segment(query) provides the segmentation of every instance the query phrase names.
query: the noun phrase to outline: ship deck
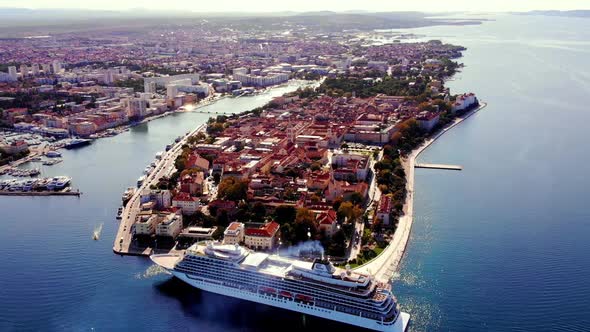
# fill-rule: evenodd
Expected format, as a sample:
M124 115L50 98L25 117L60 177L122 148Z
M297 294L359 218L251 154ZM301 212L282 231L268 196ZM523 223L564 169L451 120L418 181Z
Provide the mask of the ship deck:
M181 257L179 255L169 254L162 254L160 255L154 255L150 256L150 259L156 264L166 269L170 270L174 269L175 264L176 264Z

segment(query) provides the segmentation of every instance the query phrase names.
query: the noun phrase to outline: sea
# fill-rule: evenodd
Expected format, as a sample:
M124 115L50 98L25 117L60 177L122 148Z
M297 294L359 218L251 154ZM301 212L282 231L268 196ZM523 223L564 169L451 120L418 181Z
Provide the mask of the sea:
M391 283L403 310L413 315L409 331L590 331L590 211L586 209L590 196L590 149L586 146L590 113L585 99L590 95L590 19L507 15L495 15L479 26L441 26L402 30L416 35L419 40L437 39L467 47L463 58L464 68L447 84L454 93L473 92L489 106L445 134L422 154L419 161L462 165L463 171L423 170L416 171L415 216L411 237L400 270ZM115 218L124 189L134 185L144 169L166 145L216 114L242 112L265 104L273 97L295 89L303 83L296 83L255 96L223 99L200 110L212 113L178 113L142 124L114 137L100 139L83 148L63 151L64 163L42 168L43 176L66 175L73 177L72 185L84 193L79 197L0 197L0 331L274 331L285 328L307 331L327 330L358 331L349 326L200 291L185 285L157 268L146 258L114 255L112 248L118 225ZM99 241L92 240L93 232L102 225Z

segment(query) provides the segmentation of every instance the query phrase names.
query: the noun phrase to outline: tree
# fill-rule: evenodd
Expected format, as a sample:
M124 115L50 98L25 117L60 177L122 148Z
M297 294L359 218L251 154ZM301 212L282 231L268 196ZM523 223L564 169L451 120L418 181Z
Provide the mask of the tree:
M306 208L297 209L296 219L295 223L293 227L293 231L294 235L293 240L294 243L315 239L318 233L314 215L313 212Z
M353 214L353 209L354 205L350 202L343 202L344 203L341 203L339 209L338 207L337 215L340 220L342 220L345 218L351 219Z
M225 227L221 226L217 226L217 228L213 234L212 233L212 238L216 240L219 240L223 238L223 234L224 234Z
M252 216L251 218L253 222L263 222L266 215L266 209L262 203L261 202L257 202L253 205L252 210Z
M297 211L294 206L286 205L279 205L275 210L275 220L281 225L286 223L291 224L294 222L296 217Z
M247 198L247 191L248 185L246 181L239 180L233 177L229 177L222 180L218 188L218 193L221 198L234 201L238 201L243 200Z
M339 230L335 233L334 233L328 244L328 252L330 255L337 256L344 256L346 251L347 243L346 245L347 240L343 230Z
M216 224L218 227L221 226L225 227L228 226L229 222L228 214L226 210L225 209L221 209L218 213L216 219Z
M361 204L364 200L363 196L359 193L358 192L354 192L350 197L348 200L354 204L357 205L357 204Z

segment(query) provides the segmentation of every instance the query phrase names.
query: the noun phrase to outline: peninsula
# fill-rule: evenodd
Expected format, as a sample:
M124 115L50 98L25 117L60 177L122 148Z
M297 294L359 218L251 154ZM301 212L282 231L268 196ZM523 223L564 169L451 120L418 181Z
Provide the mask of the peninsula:
M245 113L212 117L206 125L178 138L168 151L159 155L153 170L141 179L122 212L122 222L112 250L119 254L151 255L157 253L181 253L195 243L204 240L216 240L229 244L242 244L256 251L278 252L310 258L325 255L334 262L387 281L401 258L411 230L414 159L428 144L481 106L473 93L454 95L444 86L444 80L455 72L460 65L450 59L460 56L461 47L431 41L423 43L373 45L356 51L359 58L342 73L323 76L320 86L304 88L274 99L266 105ZM410 52L414 59L388 60Z

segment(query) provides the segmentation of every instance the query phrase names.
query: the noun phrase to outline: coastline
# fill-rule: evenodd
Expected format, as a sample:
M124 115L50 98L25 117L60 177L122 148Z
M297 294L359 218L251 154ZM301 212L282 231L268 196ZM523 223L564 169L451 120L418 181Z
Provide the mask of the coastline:
M373 274L375 278L384 281L389 281L397 270L405 252L410 235L413 222L413 198L414 190L415 166L416 160L424 150L425 150L439 138L451 129L486 107L487 103L481 102L479 106L460 117L455 118L455 120L426 140L423 144L412 151L410 155L402 159L402 164L407 175L407 181L406 185L407 193L403 209L404 215L399 218L398 224L393 238L386 248L376 257L370 261L352 270L363 273Z

